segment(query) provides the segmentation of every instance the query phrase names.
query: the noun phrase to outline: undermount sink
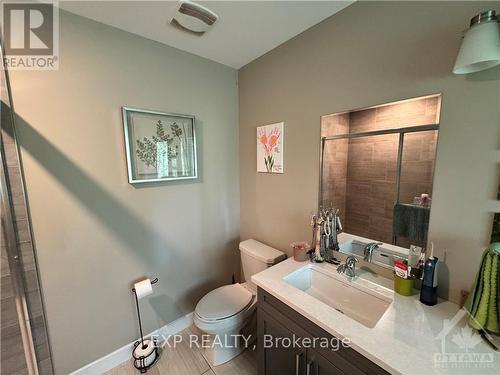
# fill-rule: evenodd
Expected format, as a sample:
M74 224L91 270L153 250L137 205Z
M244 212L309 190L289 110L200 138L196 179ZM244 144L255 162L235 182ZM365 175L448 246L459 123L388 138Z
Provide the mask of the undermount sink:
M373 328L393 301L393 291L385 287L377 284L369 280L369 274L354 277L352 280L344 275L337 274L334 267L328 266L332 270L312 264L310 264L286 276L284 280L288 283L352 319L353 319L369 328Z

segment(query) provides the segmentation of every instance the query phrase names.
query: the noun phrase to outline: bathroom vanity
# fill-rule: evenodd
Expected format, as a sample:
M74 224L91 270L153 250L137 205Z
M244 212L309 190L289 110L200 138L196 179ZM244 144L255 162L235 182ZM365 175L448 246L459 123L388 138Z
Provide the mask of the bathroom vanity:
M271 375L278 374L355 374L387 374L389 373L349 347L343 345L341 340L327 332L317 325L306 319L297 312L261 288L258 289L258 337L263 338L267 335L274 338L287 338L291 341L299 339L301 343L312 343L315 337L325 339L332 347L339 348L335 351L327 347L306 347L302 345L298 347L289 346L285 343L281 347L264 347L264 339L259 344L259 375L267 374Z
M443 300L431 307L420 304L418 294L408 297L395 294L392 289L393 281L361 269L356 269L356 276L352 278L337 273L334 265L324 263L300 262L289 259L253 276L252 280L258 287L258 323L259 375L290 374L316 375L323 374L425 374L461 373L466 374L495 374L498 368L466 368L462 372L441 366L446 354L460 351L453 338L463 330L464 316L458 305ZM269 345L271 338L293 338L320 338L348 340L346 347L339 343L338 348L331 346L310 345L309 341L300 341L300 345L283 345L283 341L275 345ZM485 361L500 362L500 355L482 340L474 348L474 353L483 353Z

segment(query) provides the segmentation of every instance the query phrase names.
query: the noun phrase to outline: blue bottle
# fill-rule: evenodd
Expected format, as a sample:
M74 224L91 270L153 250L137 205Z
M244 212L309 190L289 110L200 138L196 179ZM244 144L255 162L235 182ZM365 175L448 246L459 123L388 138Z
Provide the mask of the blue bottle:
M437 274L438 258L433 256L433 247L432 245L431 255L426 261L424 265L424 273L421 290L420 297L420 301L424 304L431 306L436 305L438 297L437 294L437 289L438 283L437 278Z

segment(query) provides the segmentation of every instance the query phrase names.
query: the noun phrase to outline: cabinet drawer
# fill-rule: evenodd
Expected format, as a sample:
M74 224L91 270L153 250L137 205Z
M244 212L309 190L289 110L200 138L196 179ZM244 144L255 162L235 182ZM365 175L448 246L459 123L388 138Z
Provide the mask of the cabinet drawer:
M259 310L261 309L295 333L300 336L313 338L318 337L330 340L335 337L310 321L302 315L259 287L258 292L258 302ZM340 371L350 375L375 374L381 374L385 375L389 373L354 350L339 343L339 350L333 350L329 348L315 347L314 350L323 357L334 364Z

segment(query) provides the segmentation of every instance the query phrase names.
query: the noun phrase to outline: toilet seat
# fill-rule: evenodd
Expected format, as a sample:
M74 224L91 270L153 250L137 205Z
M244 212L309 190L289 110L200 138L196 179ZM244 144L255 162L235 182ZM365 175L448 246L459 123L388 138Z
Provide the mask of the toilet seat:
M206 294L198 303L195 309L195 313L199 319L205 322L215 322L223 320L227 320L245 311L252 303L254 299L254 296L247 288L240 284L233 284L220 287Z
M254 312L256 308L257 302L256 294L252 292L253 288L249 287L246 283L228 285L218 288L206 295L196 306L193 318L195 326L209 336L210 340L214 340L217 338L223 342L227 340L234 344L220 346L220 343L214 346L207 345L204 349L205 358L214 366L227 362L239 354L244 348L241 344L242 340L234 338L242 334L242 330L255 320L255 316Z

